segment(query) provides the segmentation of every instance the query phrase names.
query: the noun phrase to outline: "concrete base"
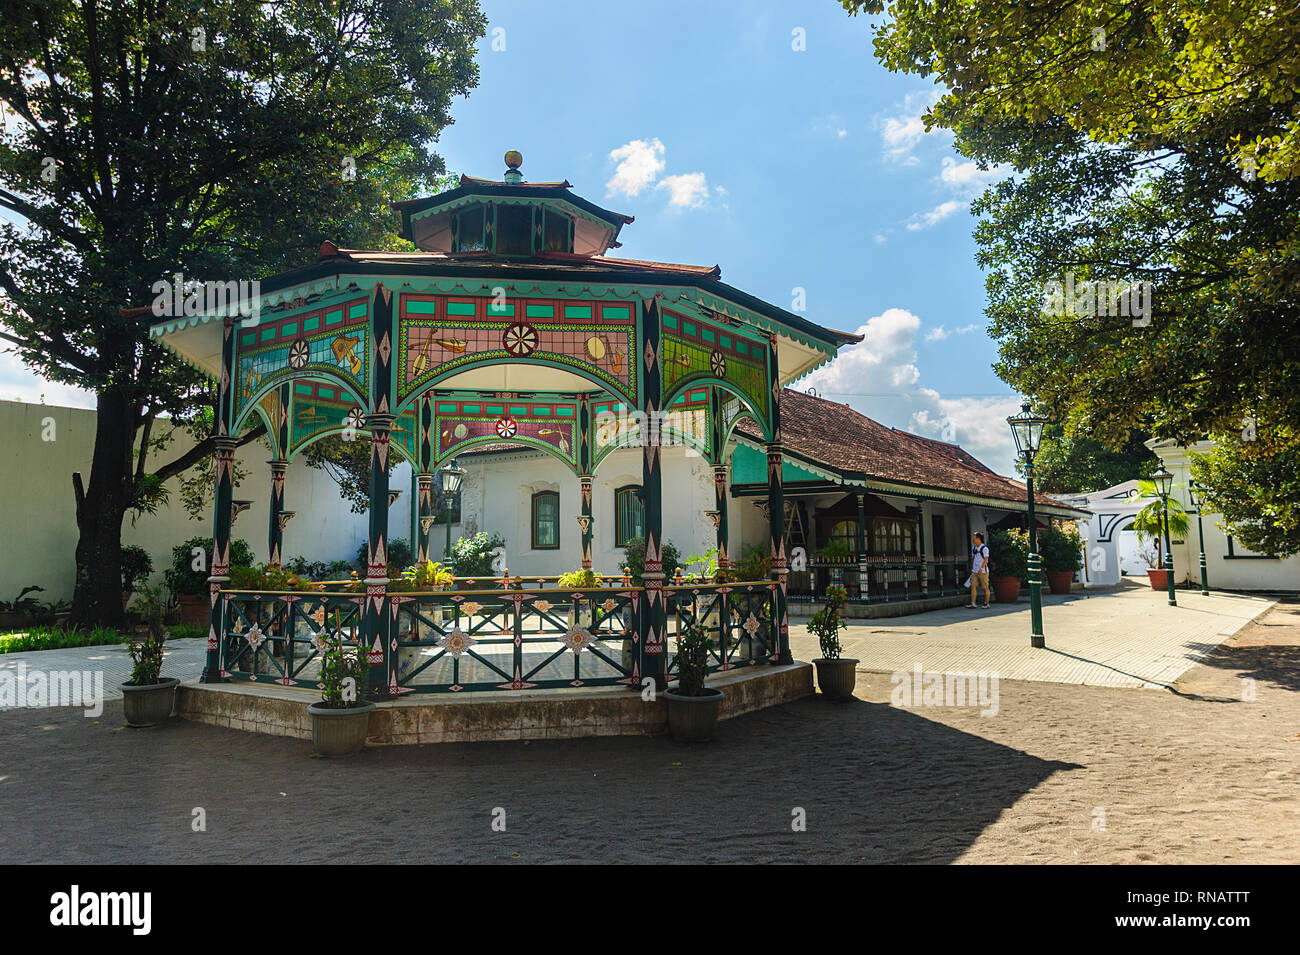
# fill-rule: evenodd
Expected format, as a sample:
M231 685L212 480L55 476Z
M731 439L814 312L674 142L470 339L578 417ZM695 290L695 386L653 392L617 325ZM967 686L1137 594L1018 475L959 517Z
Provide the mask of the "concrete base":
M658 734L667 731L667 708L662 694L653 702L643 701L639 692L622 686L597 688L488 692L462 695L422 694L379 703L369 719L368 744L385 745ZM236 682L225 684L183 684L178 691L177 714L184 718L239 730L311 739L311 721L306 709L319 695L307 690ZM796 700L814 694L812 665L797 661L791 665L746 667L709 677L708 685L726 693L719 719L725 720L759 709Z
M944 597L928 597L921 599L886 602L871 604L856 604L850 603L846 605L846 616L858 619L872 619L902 616L933 610L965 606L969 601L969 594Z

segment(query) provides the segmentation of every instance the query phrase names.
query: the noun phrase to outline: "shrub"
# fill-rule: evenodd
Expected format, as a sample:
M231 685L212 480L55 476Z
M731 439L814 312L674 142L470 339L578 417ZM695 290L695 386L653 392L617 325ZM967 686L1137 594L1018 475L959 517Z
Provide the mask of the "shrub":
M629 574L633 586L643 586L646 543L644 538L637 537L629 540L625 548L625 556L620 568ZM665 583L671 583L681 565L680 550L670 541L665 540L662 545L661 556Z
M175 546L172 551L172 564L164 573L164 581L172 594L193 596L206 594L208 590L209 565L214 543L211 537L194 537L183 543ZM253 562L253 556L248 543L240 538L230 542L230 566L250 566ZM194 569L195 557L193 552L197 549L204 553L200 570Z
M1022 529L995 530L990 533L988 544L990 553L989 564L991 578L1013 577L1023 581L1028 580L1028 565L1029 543L1028 533Z
M580 569L561 575L557 581L557 586L561 588L574 589L589 589L603 587L605 582L602 577L589 569Z
M307 561L303 556L297 556L284 563L285 568L301 577L315 581L334 580L347 580L356 568L352 562L346 560L322 561Z
M454 583L455 579L451 572L440 563L427 561L422 563L412 565L404 569L397 578L391 578L388 587L389 591L398 592L416 591L420 592L450 588Z
M134 592L138 585L146 581L153 571L152 559L144 549L137 545L125 545L121 549L122 590L126 592Z
M125 638L114 629L97 627L87 631L74 626L70 627L33 627L25 632L0 637L0 654L38 650L57 649L118 644L125 642Z
M1082 551L1083 541L1077 526L1073 522L1061 524L1053 522L1040 536L1039 541L1044 563L1045 570L1051 572L1076 572L1083 567Z
M708 663L708 657L711 640L706 628L698 623L678 634L677 655L679 679L677 693L684 696L695 697L710 695L705 686Z
M291 591L312 591L320 589L319 585L305 579L286 569L265 564L254 566L232 566L230 570L230 587L235 590L266 591L280 592Z
M772 563L772 559L767 547L752 544L737 563L733 564L731 568L734 572L733 579L739 581L750 581L765 580L770 577Z
M842 649L840 631L849 628L843 614L843 607L847 597L847 590L843 585L833 584L826 589L826 604L812 615L806 628L818 637L820 650L824 659L831 660L839 660Z
M319 674L322 687L322 704L329 708L347 708L364 704L369 664L367 653L361 646L344 647L341 636L325 634L322 638L322 650Z
M450 563L456 577L484 578L491 577L494 573L492 565L494 549L505 545L505 540L497 533L480 532L470 536L462 536L453 544Z

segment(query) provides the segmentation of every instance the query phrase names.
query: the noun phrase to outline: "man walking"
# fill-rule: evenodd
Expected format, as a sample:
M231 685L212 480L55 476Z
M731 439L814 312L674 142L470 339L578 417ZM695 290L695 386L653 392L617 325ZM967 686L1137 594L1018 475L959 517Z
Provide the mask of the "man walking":
M972 569L970 579L971 594L968 608L976 608L977 589L982 587L984 594L983 608L988 608L990 596L989 587L989 564L990 550L984 542L984 534L977 532L973 535L972 560Z

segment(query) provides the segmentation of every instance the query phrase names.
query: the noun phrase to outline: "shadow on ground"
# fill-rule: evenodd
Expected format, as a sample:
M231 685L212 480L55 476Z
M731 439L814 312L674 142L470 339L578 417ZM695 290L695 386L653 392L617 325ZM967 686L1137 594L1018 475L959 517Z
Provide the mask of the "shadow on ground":
M97 724L75 710L11 711L0 718L0 817L7 821L0 862L645 862L849 862L948 863L958 858L1006 809L1055 772L1079 767L1041 759L885 704L836 704L817 697L722 723L713 743L686 747L661 737L374 748L346 761L314 759L307 742L243 733L180 720L150 730L121 729L120 704L110 704ZM506 832L491 831L494 808L506 811ZM205 811L207 832L190 830L196 807ZM796 809L806 812L807 831L791 831Z

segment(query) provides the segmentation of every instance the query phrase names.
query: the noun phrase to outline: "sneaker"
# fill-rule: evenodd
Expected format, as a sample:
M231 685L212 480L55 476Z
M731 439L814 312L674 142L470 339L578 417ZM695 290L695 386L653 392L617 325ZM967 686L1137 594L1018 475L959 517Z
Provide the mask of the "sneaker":
M967 609L976 609L976 604L972 603L965 605L966 610Z
M990 605L988 603L984 603L982 606L983 609L988 609Z

